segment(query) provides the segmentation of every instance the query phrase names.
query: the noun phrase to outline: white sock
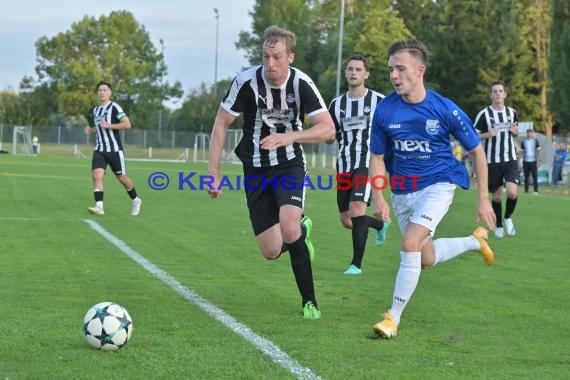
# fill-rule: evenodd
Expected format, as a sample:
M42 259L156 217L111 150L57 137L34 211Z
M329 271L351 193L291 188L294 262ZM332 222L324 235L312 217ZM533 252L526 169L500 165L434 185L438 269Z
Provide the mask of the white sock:
M95 201L95 206L96 208L103 209L103 201L97 201L96 203Z
M434 266L439 263L447 261L469 250L477 250L481 247L479 243L472 235L467 237L459 238L441 238L433 241L435 252L435 259Z
M418 283L421 271L421 252L405 252L401 251L401 261L399 270L397 274L394 292L393 303L390 312L394 317L397 323L399 323L401 315L407 303L411 297Z

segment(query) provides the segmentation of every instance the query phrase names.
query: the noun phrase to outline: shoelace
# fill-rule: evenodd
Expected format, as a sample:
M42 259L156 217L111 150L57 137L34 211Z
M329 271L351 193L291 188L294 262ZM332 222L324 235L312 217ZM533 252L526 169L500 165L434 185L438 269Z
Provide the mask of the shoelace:
M392 319L392 317L390 313L388 312L390 311L385 311L387 312L378 313L378 315L385 319L393 320Z

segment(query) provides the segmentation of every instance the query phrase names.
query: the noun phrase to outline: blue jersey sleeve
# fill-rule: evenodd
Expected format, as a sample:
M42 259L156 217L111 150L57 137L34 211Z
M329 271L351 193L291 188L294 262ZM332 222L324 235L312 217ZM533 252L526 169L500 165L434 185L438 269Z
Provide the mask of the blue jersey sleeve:
M475 128L470 119L457 105L450 101L450 109L449 124L451 127L451 133L461 144L466 150L470 151L474 149L479 145L481 141L479 136L475 129Z
M370 152L377 155L386 154L386 143L387 139L382 126L382 102L380 102L375 111L373 115L371 129L370 146Z

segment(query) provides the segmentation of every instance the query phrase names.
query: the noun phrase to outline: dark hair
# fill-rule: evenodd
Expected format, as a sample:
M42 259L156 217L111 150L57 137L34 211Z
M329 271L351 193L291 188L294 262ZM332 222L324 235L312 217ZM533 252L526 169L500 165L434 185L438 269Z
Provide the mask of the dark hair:
M408 39L395 42L389 47L388 52L388 56L391 56L401 51L406 51L413 56L417 58L427 67L428 63L428 57L429 53L427 48L421 41L412 39Z
M501 80L495 80L497 81L492 82L490 87L491 89L496 85L501 85L505 91L505 92L507 91L507 87L505 81Z
M362 61L365 67L366 71L369 71L369 67L367 59L361 54L356 53L347 58L345 62L345 68L347 67L349 62L353 60L360 61Z
M101 85L105 85L108 86L111 91L112 91L112 85L108 82L104 80L102 80L98 82L96 86L96 90L98 90Z
M285 45L288 53L295 53L296 43L296 37L295 33L285 29L279 27L275 25L272 25L265 29L264 34L264 42L263 46L273 47L276 43L281 42Z

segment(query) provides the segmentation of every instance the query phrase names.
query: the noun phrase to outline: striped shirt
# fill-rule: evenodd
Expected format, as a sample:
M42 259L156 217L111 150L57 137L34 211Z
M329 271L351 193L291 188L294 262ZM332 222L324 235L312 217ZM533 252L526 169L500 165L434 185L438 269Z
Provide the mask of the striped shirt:
M365 95L357 99L352 99L348 97L348 92L332 100L329 110L336 128L336 138L338 142L338 152L337 169L339 173L344 172L352 172L356 169L369 167L370 154L369 150L370 142L370 128L372 116L377 105L384 96L377 92L367 89Z
M312 80L301 71L293 67L289 67L289 77L282 86L278 87L271 86L264 78L262 64L241 72L233 81L221 103L221 107L230 114L237 117L243 112L243 136L235 150L236 154L244 165L256 167L270 167L297 158L304 159L304 153L302 147L298 142L270 151L261 149L260 140L273 133L288 133L302 130L302 126L305 115L311 117L319 113L328 111L318 90Z
M509 130L511 123L518 122L517 112L512 107L506 107L501 111L494 110L490 105L479 112L474 123L476 130L480 133L484 133L489 132L490 128L498 128L497 135L485 139L484 149L486 153L487 163L502 163L517 160L516 153L516 148L512 133Z
M540 148L540 144L536 138L525 138L521 143L521 148L523 151L523 162L536 162L538 159L538 154L537 152Z
M96 133L96 143L95 150L102 152L118 152L123 150L122 144L119 133L119 130L113 129L105 129L100 125L101 121L105 120L109 123L115 124L120 122L126 115L120 105L114 102L110 102L106 104L97 106L93 109L93 116Z

